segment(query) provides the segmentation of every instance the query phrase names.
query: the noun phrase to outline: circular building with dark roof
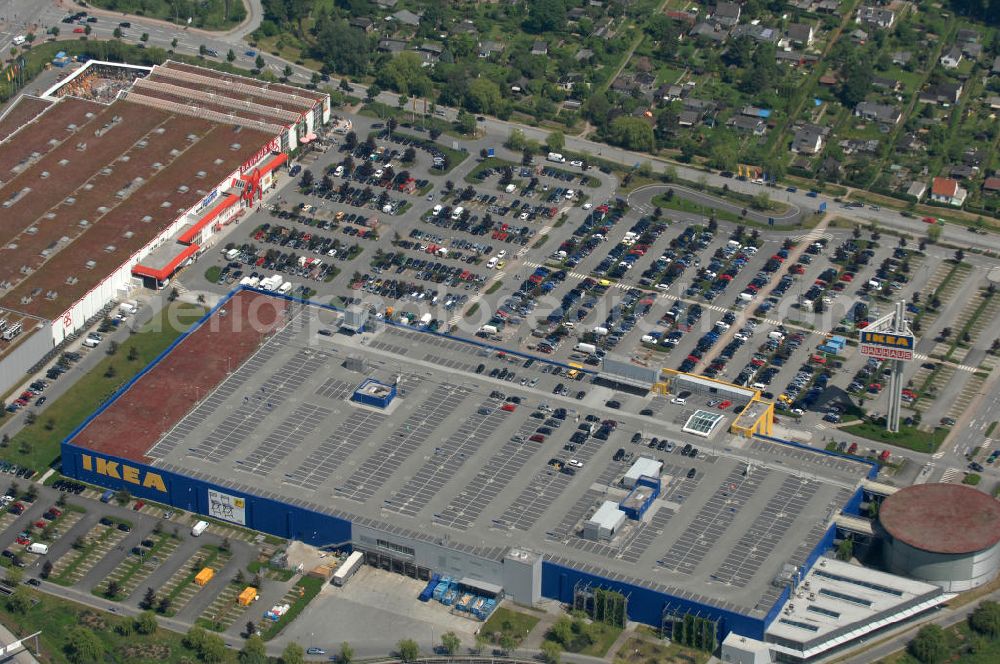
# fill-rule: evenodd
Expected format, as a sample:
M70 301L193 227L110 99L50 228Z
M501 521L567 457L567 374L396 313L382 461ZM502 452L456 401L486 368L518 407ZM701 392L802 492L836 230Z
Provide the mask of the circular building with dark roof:
M878 518L883 538L883 555L889 571L940 585L945 591L959 592L985 584L992 580L1000 569L1000 502L988 495L968 486L951 484L922 484L905 488L884 500L879 510Z

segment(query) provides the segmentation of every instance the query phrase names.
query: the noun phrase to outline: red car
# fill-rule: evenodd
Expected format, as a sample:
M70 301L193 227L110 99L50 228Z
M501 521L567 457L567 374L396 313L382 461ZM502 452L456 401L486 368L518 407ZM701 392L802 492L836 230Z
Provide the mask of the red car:
M541 443L545 441L545 436L541 434L535 434L529 437L529 441Z
M48 525L46 521L41 519L37 521L33 523L33 525L38 528L43 529Z
M847 454L855 454L858 448L858 444L856 443L852 443L849 447L847 451Z
M937 219L933 217L927 216L928 217L923 217L922 220L924 223L933 224L937 223Z
M23 535L18 535L16 539L16 543L22 545L27 546L31 544L31 539Z
M52 506L48 511L50 513L55 517L59 517L62 514L61 510L56 507Z
M730 400L725 400L718 404L718 409L723 410L727 409L727 408L733 404Z
M139 500L134 504L133 509L134 511L138 511L142 509L143 508L145 504L143 500Z
M73 33L77 34L81 34L85 33L85 29L82 27L78 27L73 30Z
M516 405L512 403L505 403L501 408L501 410L508 412L514 412L516 409Z

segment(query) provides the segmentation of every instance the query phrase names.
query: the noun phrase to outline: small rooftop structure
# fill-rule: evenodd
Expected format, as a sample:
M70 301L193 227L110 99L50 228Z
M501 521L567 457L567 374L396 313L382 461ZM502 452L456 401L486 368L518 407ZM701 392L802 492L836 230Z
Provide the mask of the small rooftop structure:
M659 478L663 466L662 462L656 460L648 457L641 457L636 460L625 474L623 478L623 484L628 488L634 488L640 477L646 476L648 477Z
M596 540L602 539L611 540L627 519L625 512L613 501L604 501L591 518L584 523L584 538Z

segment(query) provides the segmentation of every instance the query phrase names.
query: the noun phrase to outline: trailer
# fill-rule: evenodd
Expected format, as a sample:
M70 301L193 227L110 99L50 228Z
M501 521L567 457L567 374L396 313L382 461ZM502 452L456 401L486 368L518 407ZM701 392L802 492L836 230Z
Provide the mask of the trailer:
M427 602L432 598L434 591L438 584L441 578L439 574L434 573L426 586L417 598L422 602Z
M343 586L349 579L361 566L363 562L364 556L361 552L357 551L351 553L341 565L334 573L332 581L333 585L339 586Z

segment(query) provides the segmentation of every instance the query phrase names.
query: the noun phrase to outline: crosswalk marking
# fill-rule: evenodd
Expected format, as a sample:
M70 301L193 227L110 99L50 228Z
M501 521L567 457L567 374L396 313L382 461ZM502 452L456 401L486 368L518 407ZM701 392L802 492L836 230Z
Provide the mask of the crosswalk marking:
M945 483L949 483L953 482L959 478L959 477L964 475L963 471L959 469L955 468L948 468L942 475L940 482Z

